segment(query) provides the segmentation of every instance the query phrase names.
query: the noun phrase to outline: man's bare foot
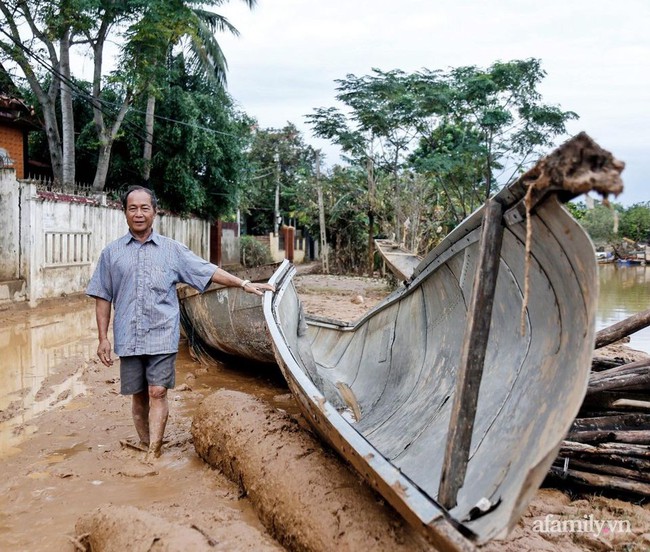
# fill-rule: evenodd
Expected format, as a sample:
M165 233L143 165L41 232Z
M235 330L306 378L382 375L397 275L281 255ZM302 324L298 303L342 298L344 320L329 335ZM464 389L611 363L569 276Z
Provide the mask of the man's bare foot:
M142 441L138 441L132 438L124 440L120 440L120 444L124 447L130 448L144 452L148 452L149 448L149 444Z
M144 462L149 464L153 464L154 460L160 457L162 452L162 442L156 443L150 443Z

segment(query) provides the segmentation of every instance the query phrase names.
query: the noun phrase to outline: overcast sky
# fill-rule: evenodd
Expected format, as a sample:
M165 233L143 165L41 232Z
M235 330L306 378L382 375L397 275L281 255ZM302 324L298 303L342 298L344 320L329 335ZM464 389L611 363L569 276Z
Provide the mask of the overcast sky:
M335 162L335 150L313 136L303 117L318 107L335 106L335 81L349 74L366 75L373 69L415 71L423 68L444 70L461 65L489 66L496 60L539 58L547 75L540 88L544 101L578 113L581 119L569 123L570 135L583 130L627 165L623 175L626 188L616 201L629 205L650 200L650 10L650 0L499 0L492 2L473 0L318 0L260 0L252 12L242 2L235 0L217 9L241 32L240 38L218 35L229 64L228 87L237 104L263 126L279 128L292 121L303 133L307 143L323 150L329 163Z

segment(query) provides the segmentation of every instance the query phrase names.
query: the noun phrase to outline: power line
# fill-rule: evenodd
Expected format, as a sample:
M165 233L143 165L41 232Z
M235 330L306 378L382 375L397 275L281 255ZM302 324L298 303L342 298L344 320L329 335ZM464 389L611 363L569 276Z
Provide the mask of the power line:
M79 86L76 82L64 75L52 65L31 49L21 42L16 40L12 35L8 33L1 27L0 32L6 36L28 56L34 60L40 65L49 73L61 82L67 84L76 95L80 96L91 104L95 108L99 110L103 115L115 117L115 113L104 110L101 106L104 102L100 99L95 99ZM146 136L146 130L140 126L133 122L129 121L125 118L122 123L126 128L130 128L140 139L144 140ZM118 104L111 104L115 106Z
M0 32L6 36L15 44L24 51L25 54L36 61L48 72L67 85L74 90L74 95L90 103L93 107L97 109L104 115L115 117L115 113L104 110L100 106L106 106L119 109L121 105L117 103L108 101L101 98L96 98L89 94L73 80L64 75L47 61L43 59L36 53L21 42L16 41L16 39L2 28L0 28ZM154 114L154 118L186 126L195 129L236 138L240 135L219 130L204 126ZM130 128L141 140L146 140L146 129L134 122L125 118L122 123L125 127ZM141 114L146 114L146 112L129 105L129 111Z

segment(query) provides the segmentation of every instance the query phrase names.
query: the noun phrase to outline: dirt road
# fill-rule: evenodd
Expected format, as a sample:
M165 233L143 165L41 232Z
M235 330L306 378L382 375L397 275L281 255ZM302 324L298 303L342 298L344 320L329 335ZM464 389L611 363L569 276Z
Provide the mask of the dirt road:
M120 444L134 437L128 399L120 396L117 367L106 368L95 360L93 303L85 298L67 298L33 309L13 308L0 311L0 364L3 382L0 394L0 463L3 473L0 491L0 550L79 550L79 532L74 529L79 519L102 507L107 524L113 514L110 504L136 528L147 528L152 516L166 527L189 529L209 540L211 550L275 550L283 548L263 524L239 485L198 459L190 431L196 405L218 388L253 394L272 407L297 418L296 406L278 371L269 368L263 373L252 367L204 366L192 358L183 342L179 356L177 386L170 394L170 417L164 454L153 467L141 463L142 452ZM544 550L555 552L574 550L650 550L650 507L599 497L571 497L559 491L547 489L540 491L517 528L505 541L490 543L485 550ZM388 293L383 280L300 275L296 284L308 312L352 321ZM605 533L552 531L552 520L565 519L589 520L589 515L598 520L617 520L630 522ZM74 331L57 325L71 317Z

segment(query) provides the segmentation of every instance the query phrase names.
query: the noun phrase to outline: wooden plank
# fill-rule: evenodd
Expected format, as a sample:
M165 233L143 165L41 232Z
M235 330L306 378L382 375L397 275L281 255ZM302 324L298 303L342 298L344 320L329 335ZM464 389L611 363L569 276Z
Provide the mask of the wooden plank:
M502 220L503 209L501 204L494 200L488 200L485 207L479 247L478 269L475 276L465 335L460 360L456 387L452 407L445 453L437 501L444 507L450 509L456 505L458 490L462 487L466 473L479 393L490 329L493 303L500 261L500 254L504 228Z
M597 474L611 475L645 483L650 483L650 473L648 472L649 464L640 469L630 468L619 466L606 462L600 463L587 461L580 459L570 459L568 464L571 469L577 469L581 471ZM561 458L557 463L555 467L560 467L564 468L564 462Z

